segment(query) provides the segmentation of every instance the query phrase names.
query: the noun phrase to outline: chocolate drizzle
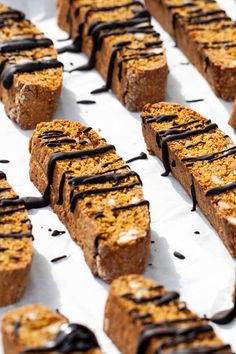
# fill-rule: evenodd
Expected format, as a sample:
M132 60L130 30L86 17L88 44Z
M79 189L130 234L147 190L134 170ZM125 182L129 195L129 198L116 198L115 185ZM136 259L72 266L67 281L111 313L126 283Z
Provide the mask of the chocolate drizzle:
M6 174L2 171L0 171L0 179L6 179Z
M212 327L208 324L203 322L195 316L191 316L183 318L175 319L157 323L152 322L152 315L149 313L140 314L138 308L130 309L130 315L133 321L140 321L143 327L140 335L136 352L138 354L142 354L148 351L150 344L153 339L159 339L155 352L157 354L162 354L169 348L171 354L207 354L220 352L221 354L231 353L230 346L226 345L218 346L204 346L192 347L189 345L203 335L211 335L213 331ZM148 304L150 302L157 306L163 306L179 299L179 294L175 292L167 292L163 294L155 294L148 297L136 298L132 295L130 293L122 295L121 297L138 305ZM187 348L181 347L181 349L171 349L180 344L185 344L186 342L188 346ZM162 289L161 285L149 290L155 290ZM178 311L187 311L185 306ZM187 324L178 328L177 324Z
M54 341L49 343L43 347L35 348L29 348L22 351L22 354L39 353L57 352L61 353L84 352L100 347L95 336L87 327L77 324L72 323L67 325L67 323L62 325L59 332Z
M4 41L0 42L0 52L1 54L18 51L28 50L32 49L37 48L49 47L53 45L53 41L47 38L38 38L40 39L32 38L24 38L22 39L15 39L7 41Z
M236 182L232 182L232 183L226 185L220 186L213 188L209 189L206 193L205 195L208 196L212 196L216 195L229 191L233 189L236 189Z
M168 176L171 170L170 166L168 148L168 142L183 139L197 135L204 134L216 129L218 127L217 126L214 122L213 124L209 124L203 128L194 130L190 130L182 132L177 130L176 132L172 130L171 134L167 134L171 131L166 132L166 136L162 141L161 145L162 151L162 158L165 169L165 172L161 175L164 176Z
M135 161L138 160L147 160L148 158L146 153L142 152L141 151L140 155L137 156L126 161L126 163L130 163Z
M63 64L57 60L55 59L51 59L53 60L35 61L10 65L5 66L1 74L0 79L3 85L6 89L10 89L13 83L13 80L14 74L19 73L30 73L47 69L55 68L59 68L63 66Z

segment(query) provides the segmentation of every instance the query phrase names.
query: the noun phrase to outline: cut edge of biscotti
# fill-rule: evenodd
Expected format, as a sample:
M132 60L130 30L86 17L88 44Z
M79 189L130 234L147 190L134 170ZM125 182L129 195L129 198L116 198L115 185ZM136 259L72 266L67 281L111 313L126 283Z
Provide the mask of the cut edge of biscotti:
M142 273L146 266L149 254L150 240L150 220L148 203L144 198L140 178L116 153L114 146L109 144L103 139L91 128L87 128L79 123L68 121L55 121L47 123L40 123L32 136L30 144L31 157L30 166L30 178L43 195L48 183L48 169L50 158L56 154L82 151L82 157L66 159L66 154L60 161L56 161L50 186L50 204L69 231L73 240L78 243L84 252L85 259L93 273L108 282L121 275L132 273ZM61 139L67 139L65 143L60 144Z
M7 181L5 175L0 172L0 254L0 281L1 285L0 294L0 306L6 306L16 302L21 298L25 290L32 261L32 227L25 207Z
M121 277L112 282L106 304L104 318L104 331L121 352L123 354L133 354L154 353L163 348L172 353L184 353L188 350L196 350L216 349L212 352L232 353L231 349L229 345L224 345L222 341L216 334L205 318L201 318L196 314L188 309L186 303L180 300L180 295L175 291L168 291L162 285L151 279L145 278L140 275L133 274Z
M236 98L235 101L234 100L232 111L229 122L229 125L232 126L233 129L236 130Z
M73 323L69 323L68 319L58 311L54 311L43 305L39 304L29 304L10 311L5 314L2 319L1 329L2 333L4 350L4 354L16 354L34 351L35 352L39 347L39 350L52 351L52 347L55 347L53 352L57 353L62 352L65 347L71 351L76 352L81 348L82 351L89 354L101 354L100 348L96 338L92 331L85 326Z

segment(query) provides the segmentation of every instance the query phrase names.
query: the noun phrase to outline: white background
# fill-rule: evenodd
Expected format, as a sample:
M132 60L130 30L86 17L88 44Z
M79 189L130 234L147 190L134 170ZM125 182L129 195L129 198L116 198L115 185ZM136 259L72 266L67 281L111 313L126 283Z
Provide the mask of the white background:
M156 279L169 288L180 292L192 310L210 316L215 312L232 306L231 297L235 279L235 262L228 253L216 233L199 211L191 213L191 201L178 183L172 177L164 178L160 176L163 170L162 164L153 156L149 160L132 162L132 168L141 175L144 185L145 198L151 202L152 234L153 244L148 268L145 274ZM35 240L34 245L35 249L32 269L27 290L23 298L17 305L0 309L0 316L12 308L29 303L42 303L54 309L59 308L70 320L86 324L96 332L104 353L114 354L119 353L102 331L103 312L108 290L108 286L102 281L94 279L84 261L81 250L71 240L68 234L56 238L52 238L48 228L62 230L66 230L49 207L30 212ZM126 159L133 157L146 150L141 131L139 115L128 112L110 92L92 97L90 91L101 86L103 82L95 71L85 73L79 72L64 75L64 86L59 106L55 116L81 122L100 130L100 134L117 147L117 151ZM189 106L214 121L235 140L235 133L227 124L232 104L224 102L215 96L206 82L192 65L180 65L187 61L171 39L154 21L155 26L161 33L167 49L168 61L170 70L166 100L186 104L185 100L204 98L204 102L194 103ZM0 159L10 159L10 164L0 166L20 196L38 195L37 191L30 181L28 175L29 163L28 140L32 132L26 132L21 130L7 118L1 104L0 111ZM54 39L57 47L64 45L56 40L67 36L56 26L54 0L9 0L4 3L26 11L29 17L34 19L46 34ZM218 334L236 350L236 321L226 326L215 326ZM86 62L86 58L81 54L64 54L60 56L67 69ZM236 20L236 0L218 1ZM98 104L89 106L76 105L76 100L95 99ZM57 264L50 263L51 258L67 254L67 259ZM184 254L187 258L181 261L172 255L175 250ZM200 235L195 235L193 231L200 231Z

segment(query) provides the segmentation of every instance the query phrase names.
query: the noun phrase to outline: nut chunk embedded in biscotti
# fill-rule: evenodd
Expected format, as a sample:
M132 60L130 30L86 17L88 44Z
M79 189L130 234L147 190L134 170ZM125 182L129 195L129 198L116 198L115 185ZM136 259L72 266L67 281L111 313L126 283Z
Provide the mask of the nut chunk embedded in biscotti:
M81 50L88 56L89 60L87 65L71 70L88 70L95 67L107 83L101 88L94 87L93 95L99 93L112 89L115 94L122 103L131 111L140 111L146 103L163 101L165 97L166 86L168 70L167 66L165 50L159 34L153 28L150 21L150 16L141 1L113 0L112 2L109 0L78 0L70 3L69 0L58 0L58 22L61 28L69 30L71 35L74 39L74 45L61 49L59 53L68 50L77 52Z
M50 204L69 231L73 240L80 245L84 253L85 259L94 274L109 282L120 275L143 272L145 268L149 254L150 241L149 228L150 220L148 203L143 197L142 184L140 178L117 154L114 146L109 144L103 139L91 128L87 128L80 124L68 121L55 121L48 123L40 123L32 136L30 146L31 155L30 168L30 178L43 195L43 205Z
M70 353L101 354L100 348L96 338L92 331L85 326L73 323L69 323L67 319L58 312L52 311L40 304L33 304L24 306L9 312L3 317L1 326L4 349L4 354L46 353L52 352L56 354L65 353Z
M199 317L188 309L185 303L179 300L179 293L172 291L168 291L154 280L146 279L142 276L138 275L130 275L118 278L112 283L105 309L104 324L104 329L106 333L121 352L123 354L152 354L156 353L177 354L216 354L214 353L228 354L232 353L230 346L222 343L206 320Z
M231 116L229 122L229 123L236 131L236 101L235 99L233 106L233 108Z
M183 186L187 192L193 199L193 210L195 210L197 204L219 234L227 248L233 257L236 257L236 146L229 136L217 128L217 125L208 120L189 108L173 103L161 103L152 105L146 105L142 113L143 125L143 133L149 152L159 157L163 162L165 170L163 175L167 176L171 172L179 181Z
M206 79L209 83L216 94L226 100L232 100L236 98L236 30L235 23L219 5L216 1L194 0L190 1L178 0L145 0L145 4L153 16L158 20L165 30L169 32L174 38L180 48Z
M0 171L0 306L6 306L16 302L21 298L26 287L32 259L32 226L27 214L27 212L23 202L17 195L6 180L6 175Z
M62 84L62 64L57 59L57 53L51 40L45 37L41 31L30 21L25 19L25 15L21 12L10 8L5 5L0 4L0 34L1 38L0 45L0 59L1 63L0 70L0 96L5 108L6 114L23 129L33 129L40 121L47 121L51 119L59 98Z

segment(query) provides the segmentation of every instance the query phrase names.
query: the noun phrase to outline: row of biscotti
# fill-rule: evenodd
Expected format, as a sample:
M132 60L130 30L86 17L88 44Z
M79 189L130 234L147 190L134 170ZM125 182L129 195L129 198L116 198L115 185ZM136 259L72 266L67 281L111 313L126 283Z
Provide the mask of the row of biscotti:
M215 0L194 0L190 1L176 0L145 0L146 6L161 24L175 39L180 48L208 81L217 95L227 100L234 100L236 96L236 28L235 23L218 4Z
M51 205L68 228L72 236L84 249L85 257L93 272L108 281L119 275L144 269L144 263L139 259L147 259L149 240L148 235L149 221L148 208L141 194L139 177L128 169L122 160L118 159L113 146L108 145L94 131L86 129L79 124L66 121L55 121L50 123L41 123L36 130L31 141L31 164L30 173L32 181L44 195L44 200ZM236 146L230 137L218 128L216 124L190 109L177 104L161 103L146 105L142 114L144 136L149 152L162 159L165 169L165 177L171 172L180 182L193 200L193 211L198 205L220 236L231 255L236 258ZM84 219L94 227L84 226ZM87 247L91 242L96 245L89 249ZM128 254L132 254L132 262L129 262ZM123 248L122 257L120 248ZM81 147L80 138L83 142Z
M30 21L26 19L24 14L20 11L14 10L5 5L0 4L0 98L4 104L5 110L7 115L24 129L33 129L42 119L46 121L51 118L55 109L60 93L62 82L62 64L57 59L57 53L53 46L53 42L49 39L44 37L43 33Z
M57 0L58 23L61 28L70 33L71 37L75 39L73 45L64 47L60 52L67 51L78 52L82 50L89 58L88 64L72 70L86 70L96 67L106 81L105 86L91 92L98 93L112 89L121 101L131 110L142 110L144 104L158 102L164 99L167 73L166 57L159 34L154 31L150 23L150 16L139 1L115 0L111 4L110 0ZM189 2L178 0L166 1L147 0L146 5L151 12L170 33L176 36L177 42L190 59L206 77L218 95L226 99L233 100L236 94L236 29L235 24L225 13L215 1L196 0ZM230 123L232 127L236 128L236 119L231 118Z
M104 320L104 331L123 354L152 354L156 353L177 354L231 354L232 350L229 345L225 345L215 333L213 329L205 318L201 318L187 308L186 304L179 300L179 294L174 291L168 291L155 281L136 275L131 275L117 278L112 284L106 306ZM95 335L87 327L74 323L70 323L62 314L50 310L42 305L27 305L7 313L2 320L2 330L4 349L5 354L47 353L52 352L56 354L63 353L78 353L97 354L102 353Z
M150 221L148 203L143 197L140 179L115 152L114 146L106 143L95 131L80 124L67 121L56 121L48 123L40 123L34 133L30 143L31 156L30 175L33 182L43 194L43 198L22 198L27 209L41 207L50 204L68 229L72 237L83 249L86 261L94 274L109 282L120 275L143 272L149 255L150 237L149 233ZM235 178L236 162L235 158L236 148L231 139L216 127L217 126L191 110L176 104L161 103L146 106L142 115L144 136L149 151L162 158L165 168L165 176L172 172L180 181L186 190L193 198L195 208L197 203L219 233L232 256L236 257L235 228L236 211L235 204L236 183Z
M106 82L105 86L95 90L91 93L98 93L106 91L111 88L122 103L131 111L140 111L146 103L152 103L164 100L168 72L165 53L160 36L152 27L149 14L140 1L116 0L78 0L74 1L64 0L58 0L58 21L60 26L69 31L75 40L74 45L64 48L58 52L63 52L64 50L83 51L89 58L88 64L73 70L88 70L96 67Z

